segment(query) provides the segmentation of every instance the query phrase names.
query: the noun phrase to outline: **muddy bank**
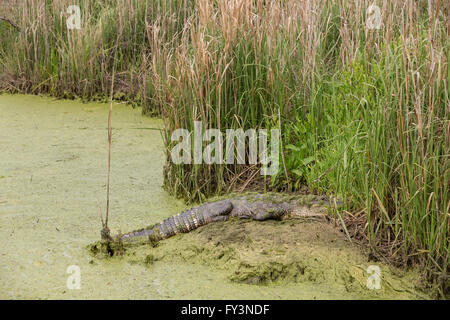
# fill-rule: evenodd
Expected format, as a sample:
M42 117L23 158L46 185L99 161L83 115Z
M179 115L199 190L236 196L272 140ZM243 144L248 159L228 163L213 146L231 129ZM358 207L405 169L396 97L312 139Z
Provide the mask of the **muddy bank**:
M96 245L94 250L96 259L118 260L147 267L150 273L160 263L187 263L200 268L204 267L222 272L230 283L250 285L256 288L298 287L298 297L321 298L404 299L426 298L428 296L418 289L421 285L415 272L396 269L378 262L369 261L366 255L357 247L349 243L345 236L334 227L331 222L316 218L292 218L281 221L271 221L258 222L234 218L229 221L213 223L185 234L181 234L154 244L141 245L124 243L124 251L112 259L98 254ZM371 290L367 289L367 268L371 265L377 265L381 271L381 290Z
M180 235L160 243L156 248L136 247L117 259L96 259L91 256L85 247L99 239L100 223L99 212L103 211L106 191L107 131L108 105L19 95L0 95L0 243L0 299L287 299L416 298L398 283L413 283L419 276L414 273L392 273L394 291L383 284L380 293L364 289L366 278L365 269L370 264L363 255L348 245L342 235L327 232L324 226L312 224L294 224L269 221L261 223L235 221L203 227L190 234ZM161 120L142 117L141 110L115 103L113 111L113 136L111 178L111 206L110 227L114 233L129 231L158 222L185 209L185 205L162 190L163 145L159 128L163 127ZM81 272L81 290L67 289L67 267L77 265ZM382 277L391 274L386 266L381 265Z

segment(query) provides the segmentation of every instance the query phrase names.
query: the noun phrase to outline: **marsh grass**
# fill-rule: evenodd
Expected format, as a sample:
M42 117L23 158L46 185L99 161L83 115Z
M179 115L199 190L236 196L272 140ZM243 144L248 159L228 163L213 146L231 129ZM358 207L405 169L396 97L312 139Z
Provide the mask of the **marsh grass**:
M0 58L2 71L0 84L1 90L11 92L42 93L64 98L80 98L88 100L101 100L108 101L114 56L117 52L118 61L115 85L115 99L142 105L150 112L160 112L152 103L152 93L147 84L151 51L147 35L151 28L157 27L164 30L165 38L169 42L176 38L176 34L183 24L189 10L189 1L174 0L144 1L139 0L123 1L104 0L100 1L78 0L47 1L32 0L0 8L0 16L8 17L20 27L21 32L0 23ZM76 4L81 8L82 25L81 30L68 30L65 23L69 15L66 11L68 6Z
M288 0L280 1L225 0L93 1L75 1L82 7L83 29L75 32L65 29L65 7L74 1L29 1L24 5L0 14L17 22L22 32L0 23L0 86L3 91L44 93L66 98L101 99L108 96L111 79L113 55L117 54L115 98L143 105L146 112L162 114L165 124L164 138L168 159L164 171L164 185L170 192L189 201L200 201L211 195L257 186L264 189L285 190L287 185L296 190L305 184L319 192L333 192L347 200L342 213L360 222L359 229L375 251L382 251L393 260L403 264L420 262L429 274L442 283L441 294L448 289L449 257L449 151L450 141L448 75L449 4L444 1L375 1L382 11L382 24L379 30L366 29L366 9L373 1ZM193 130L193 120L201 120L205 130L209 128L282 128L287 176L282 169L275 177L261 178L255 165L175 165L170 161L169 152L176 142L171 141L171 133L178 128Z

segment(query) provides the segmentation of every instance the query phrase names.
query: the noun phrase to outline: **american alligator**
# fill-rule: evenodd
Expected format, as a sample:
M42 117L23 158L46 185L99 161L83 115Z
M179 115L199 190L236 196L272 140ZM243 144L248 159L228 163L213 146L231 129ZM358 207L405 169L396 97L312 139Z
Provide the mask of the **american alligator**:
M144 237L152 241L157 241L168 238L179 233L185 233L212 222L225 221L232 217L262 221L270 219L280 220L290 216L324 216L323 212L317 212L317 210L305 210L305 208L318 204L322 204L329 201L326 197L315 196L306 200L306 196L296 197L259 195L246 196L238 198L217 201L204 204L187 210L177 215L170 217L155 225L150 227L119 235L116 239L126 241L132 241Z

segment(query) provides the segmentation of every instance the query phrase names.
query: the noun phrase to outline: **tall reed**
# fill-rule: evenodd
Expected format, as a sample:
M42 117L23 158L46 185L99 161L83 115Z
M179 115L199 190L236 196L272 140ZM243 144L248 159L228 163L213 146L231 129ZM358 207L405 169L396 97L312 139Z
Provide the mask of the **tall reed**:
M449 223L448 172L449 166L448 33L448 8L440 6L439 1L379 1L383 22L379 31L366 28L368 1L274 1L270 2L198 0L193 14L186 25L179 46L169 47L154 33L151 42L159 48L158 56L170 59L155 59L153 81L166 123L165 139L168 151L174 145L169 136L174 129L183 128L193 131L193 120L201 120L205 128L276 128L276 109L282 109L284 140L287 145L287 166L296 189L305 183L313 189L337 193L346 199L347 205L344 210L350 214L364 217L361 227L371 245L399 262L422 261L444 279L449 267ZM240 188L248 186L258 177L255 167L234 165L174 165L168 156L164 185L172 192L189 200L199 200L213 193L225 192L237 181ZM281 169L277 176L271 177L269 187L283 190L288 178Z
M127 0L116 1L110 0L93 1L85 0L68 0L56 1L35 0L18 3L14 6L0 7L0 16L7 16L20 27L21 32L0 23L0 64L3 70L0 76L0 88L4 91L14 92L43 93L65 98L73 98L78 97L89 100L108 100L112 72L113 58L116 51L119 60L115 85L115 99L142 105L147 111L159 113L158 107L152 104L152 91L147 82L151 57L147 34L154 26L164 30L165 38L168 42L176 39L176 35L182 27L191 7L191 1L175 0L159 0L155 1ZM82 24L80 30L69 30L66 25L68 5L80 5ZM115 47L116 39L119 45Z

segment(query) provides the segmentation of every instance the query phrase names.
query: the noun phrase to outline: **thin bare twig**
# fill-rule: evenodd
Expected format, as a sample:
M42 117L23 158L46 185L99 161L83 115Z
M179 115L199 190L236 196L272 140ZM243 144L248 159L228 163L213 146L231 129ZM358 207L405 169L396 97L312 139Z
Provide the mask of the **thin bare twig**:
M0 17L0 20L3 21L4 21L10 25L14 28L19 31L21 31L21 29L14 23L10 20L4 17Z
M330 172L337 166L338 162L336 162L318 177L312 181L314 183L319 181L319 180Z
M104 227L106 227L107 229L109 213L110 193L110 171L111 153L112 131L112 116L113 94L114 87L115 73L115 69L113 65L113 71L111 83L110 100L110 105L108 119L108 167L107 188L107 194L106 213Z

